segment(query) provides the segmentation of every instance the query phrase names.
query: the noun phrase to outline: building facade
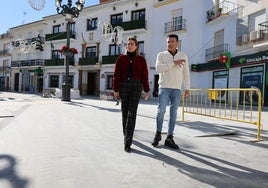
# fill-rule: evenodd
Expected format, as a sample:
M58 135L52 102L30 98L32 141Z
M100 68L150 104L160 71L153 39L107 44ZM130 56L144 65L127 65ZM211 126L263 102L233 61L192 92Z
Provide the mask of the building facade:
M134 1L124 0L117 1L113 0L100 0L99 4L84 8L80 15L70 25L71 34L70 41L70 46L77 49L78 53L71 60L69 81L73 90L79 90L81 95L95 95L105 97L112 96L112 78L115 59L121 54L125 52L125 44L128 37L137 37L141 54L146 58L149 68L151 96L157 96L158 86L158 76L155 70L155 61L158 52L166 49L166 38L168 34L174 33L179 35L180 43L179 49L188 54L191 71L191 82L192 88L234 88L257 87L261 90L264 97L264 104L268 106L268 73L267 62L268 0L255 1L243 0L233 0L229 1L221 0L138 0ZM0 85L4 90L32 92L41 92L45 89L61 88L65 77L65 58L58 50L66 45L67 33L67 24L64 16L57 14L47 16L39 21L10 28L9 36L0 40L2 49L6 49L10 46L11 52L6 55L0 54L0 67L10 67L0 69L0 81L4 82L4 87ZM32 44L29 51L22 47L21 43ZM221 56L228 57L228 62L221 62Z

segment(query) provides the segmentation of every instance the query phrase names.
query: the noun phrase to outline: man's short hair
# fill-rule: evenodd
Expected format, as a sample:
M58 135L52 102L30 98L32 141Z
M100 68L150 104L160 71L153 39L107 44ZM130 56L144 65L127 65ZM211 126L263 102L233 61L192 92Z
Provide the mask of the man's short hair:
M177 42L179 39L178 35L174 34L170 34L166 37L169 38L175 38Z

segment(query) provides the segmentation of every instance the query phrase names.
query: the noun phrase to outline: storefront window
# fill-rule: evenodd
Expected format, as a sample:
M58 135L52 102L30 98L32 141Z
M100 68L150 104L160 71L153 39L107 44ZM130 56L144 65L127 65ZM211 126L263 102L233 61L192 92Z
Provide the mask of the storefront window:
M262 64L261 66L257 66L251 67L241 68L241 88L256 88L260 89L261 93L264 93L262 92L263 88L263 81L264 67ZM245 103L256 105L258 104L258 96L256 92L249 91L244 93L241 93L240 101L242 102L244 100L247 102Z
M229 72L228 70L224 70L222 71L217 71L213 72L213 87L211 88L220 89L224 89L228 88L228 84ZM222 91L217 93L217 97L215 102L225 102L225 100L228 104L228 93L226 91Z

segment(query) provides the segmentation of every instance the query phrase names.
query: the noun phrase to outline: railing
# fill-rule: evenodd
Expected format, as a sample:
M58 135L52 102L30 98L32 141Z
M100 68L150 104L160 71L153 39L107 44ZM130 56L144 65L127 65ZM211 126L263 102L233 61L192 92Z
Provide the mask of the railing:
M67 31L65 32L61 32L57 33L47 34L45 36L46 41L51 41L56 40L67 39ZM74 32L71 32L70 37L75 39L75 35Z
M220 57L220 54L224 52L228 51L228 44L220 44L222 45L215 46L211 48L207 49L206 50L206 61L212 60Z
M249 32L245 31L240 31L239 36L238 34L237 39L236 44L239 45L245 44L249 42L258 43L266 42L268 39L268 21L266 21L259 24L258 25L258 30L253 31Z
M113 27L117 26L121 26L125 31L129 30L140 29L146 29L146 21L144 20L132 20L134 21L120 22L122 23L112 24Z
M0 72L9 73L11 72L11 67L7 66L0 66Z
M44 64L42 59L35 59L33 60L16 61L12 61L11 63L11 67L17 67L32 66L43 66L43 64Z
M114 64L116 60L119 55L111 55L107 56L102 56L102 64Z
M175 31L186 30L186 19L175 19L174 21L165 23L165 33L171 32Z
M64 59L46 59L45 62L45 66L63 66L64 64Z
M258 25L259 30L260 38L264 40L268 40L268 21L261 23Z
M5 55L10 55L9 50L0 50L0 56Z
M207 22L209 22L221 16L222 15L228 15L236 13L239 13L241 6L235 3L228 1L223 1L207 11Z
M85 58L79 58L78 66L79 65L96 65L97 61L98 63L98 58L96 57L87 57Z
M261 92L258 88L232 88L227 89L191 89L190 91L191 95L187 98L182 97L182 118L185 122L185 113L195 114L199 115L206 116L228 120L247 123L252 124L257 126L257 141L261 141L261 131L262 127L261 122L261 118L262 104L263 104Z

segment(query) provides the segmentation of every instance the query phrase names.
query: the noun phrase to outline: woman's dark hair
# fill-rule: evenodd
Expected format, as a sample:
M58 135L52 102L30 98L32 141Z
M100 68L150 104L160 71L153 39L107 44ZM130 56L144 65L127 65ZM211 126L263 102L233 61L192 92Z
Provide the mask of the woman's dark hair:
M174 34L170 34L166 37L169 38L175 38L177 42L179 40L178 35Z
M137 37L131 37L127 39L127 42L131 40L134 41L134 42L137 47L137 49L135 51L136 56L140 55L138 42L136 38ZM125 53L126 55L127 53L127 49Z

